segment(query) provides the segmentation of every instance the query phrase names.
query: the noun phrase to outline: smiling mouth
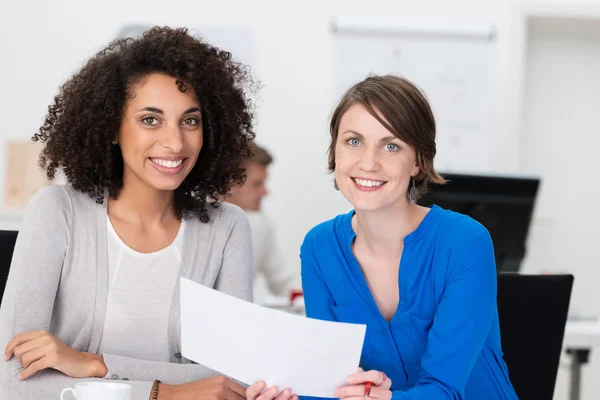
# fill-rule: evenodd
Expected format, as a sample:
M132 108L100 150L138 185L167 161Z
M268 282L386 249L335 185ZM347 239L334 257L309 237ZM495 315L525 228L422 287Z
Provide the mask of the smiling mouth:
M365 188L375 188L383 186L388 181L370 180L358 178L350 178L359 186Z
M185 160L185 158L174 160L169 160L158 158L151 158L150 156L149 160L153 163L164 168L170 168L175 169L181 166L181 165Z

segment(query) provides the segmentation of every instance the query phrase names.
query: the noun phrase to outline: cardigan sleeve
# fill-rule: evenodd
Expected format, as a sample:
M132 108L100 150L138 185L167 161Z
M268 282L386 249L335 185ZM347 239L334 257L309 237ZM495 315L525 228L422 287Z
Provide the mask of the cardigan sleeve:
M0 310L0 346L2 350L17 333L50 329L51 321L55 298L68 245L69 238L70 222L73 215L69 198L63 186L53 185L40 190L32 198L27 206L14 249L13 256ZM42 370L26 380L20 381L18 377L23 368L18 359L14 356L7 362L0 360L0 377L1 397L8 399L44 400L50 398L57 398L64 387L72 387L83 380L69 377L55 370L50 369ZM132 382L135 400L147 400L152 383L142 382Z
M332 309L332 297L318 265L314 253L314 243L316 239L309 233L302 244L300 253L301 263L301 270L302 288L304 295L306 317L331 321L336 321L335 315Z

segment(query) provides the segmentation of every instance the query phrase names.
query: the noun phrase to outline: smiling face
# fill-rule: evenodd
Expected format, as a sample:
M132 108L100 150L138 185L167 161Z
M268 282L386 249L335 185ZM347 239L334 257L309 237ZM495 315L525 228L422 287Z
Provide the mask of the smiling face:
M335 146L335 176L337 185L344 196L357 210L374 211L401 204L408 204L407 190L412 177L418 174L419 169L417 165L415 149L401 140L387 129L360 104L353 104L343 115L340 120L338 136ZM382 114L378 113L383 120Z
M125 107L118 139L124 162L123 182L140 181L146 185L161 191L172 191L179 187L195 165L203 143L202 117L199 103L192 89L181 93L175 77L157 73L148 75L132 88L133 93L129 98Z

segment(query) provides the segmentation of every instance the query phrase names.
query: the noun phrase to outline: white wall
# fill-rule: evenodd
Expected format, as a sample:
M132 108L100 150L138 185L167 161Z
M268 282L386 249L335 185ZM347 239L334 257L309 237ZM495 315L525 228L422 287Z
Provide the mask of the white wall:
M27 139L40 125L45 112L59 84L89 56L114 37L124 23L185 24L227 26L250 30L255 46L253 70L264 85L259 101L257 139L272 151L276 158L270 181L271 196L266 201L265 208L278 223L287 267L297 268L299 246L305 233L314 225L349 209L341 195L332 189L331 177L326 174L326 152L328 141L327 119L335 101L332 94L332 40L329 34L329 18L335 15L396 15L402 18L451 18L496 21L499 7L492 0L451 1L434 0L418 2L372 1L367 8L363 1L250 2L246 1L208 2L179 1L166 4L157 0L135 1L105 1L86 4L76 1L48 2L39 0L8 3L9 12L2 13L0 27L2 63L0 107L0 149L8 139ZM0 162L0 191L4 181L4 165Z
M597 167L597 145L599 132L597 114L600 109L600 74L600 18L587 20L571 18L534 18L529 21L527 62L522 137L523 151L522 166L525 171L542 176L542 183L536 213L536 220L529 239L530 248L525 268L531 272L559 272L568 271L576 276L571 301L572 311L586 315L600 315L600 304L598 300L598 259L596 253L597 233L600 228L600 212L592 204L600 195L600 185L592 178ZM583 370L583 399L598 398L600 386L594 378L600 371L600 352L593 351L590 365ZM559 384L556 394L559 399L566 395L564 383L569 376L564 366L559 375Z
M4 4L0 17L1 62L0 85L0 156L3 160L4 142L13 139L27 139L39 126L58 85L90 55L115 36L123 24L136 22L157 24L229 26L250 30L255 45L253 70L264 85L259 101L257 137L276 157L270 180L271 194L264 207L277 222L287 268L298 269L298 250L304 234L314 225L348 209L346 202L331 186L331 177L326 174L327 120L334 104L332 77L332 39L329 33L329 17L336 15L385 15L408 19L442 18L480 21L495 24L498 30L498 66L495 72L496 94L492 115L492 167L499 172L517 172L522 168L523 148L521 139L523 78L526 63L525 42L519 40L526 25L512 19L510 2L500 0L431 0L419 1L345 0L292 2L230 1L124 1L108 0L86 4L73 0L55 1L31 0ZM600 384L587 375L585 394L600 392ZM588 137L587 146L598 147L599 135ZM0 198L6 171L0 160ZM597 236L597 227L591 226L580 235ZM567 391L562 386L557 389L557 398ZM558 114L552 118L564 119L569 117ZM591 274L589 279L599 280L600 276ZM542 239L536 246L548 246ZM600 0L587 0L592 3L600 5Z

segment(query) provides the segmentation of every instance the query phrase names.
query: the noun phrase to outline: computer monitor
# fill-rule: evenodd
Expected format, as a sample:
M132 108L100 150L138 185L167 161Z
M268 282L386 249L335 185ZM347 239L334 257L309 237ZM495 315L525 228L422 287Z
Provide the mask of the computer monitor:
M518 272L526 251L526 242L540 182L540 179L533 177L503 176L445 173L440 173L449 182L442 185L432 185L428 193L416 202L421 205L428 206L435 205L467 215L478 221L487 228L493 241L498 272Z

